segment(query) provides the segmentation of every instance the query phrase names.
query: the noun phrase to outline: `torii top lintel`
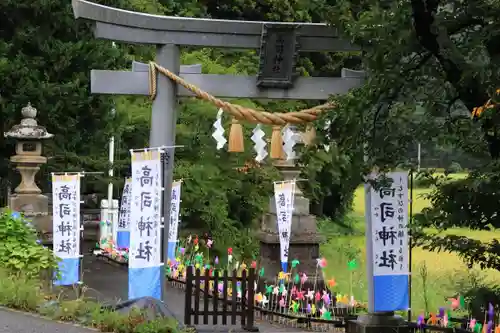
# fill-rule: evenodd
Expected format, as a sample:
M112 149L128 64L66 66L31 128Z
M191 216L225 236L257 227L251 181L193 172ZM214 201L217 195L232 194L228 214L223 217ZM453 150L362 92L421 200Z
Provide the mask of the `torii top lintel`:
M83 0L72 0L73 11L75 17L95 21L94 37L111 40L134 43L149 44L165 44L188 45L204 47L219 47L257 49L261 46L261 35L265 24L273 24L292 25L298 27L298 42L300 46L300 51L309 52L338 52L359 50L359 47L339 38L337 30L333 27L320 23L284 23L228 20L208 19L164 16L148 14L124 10L97 4Z

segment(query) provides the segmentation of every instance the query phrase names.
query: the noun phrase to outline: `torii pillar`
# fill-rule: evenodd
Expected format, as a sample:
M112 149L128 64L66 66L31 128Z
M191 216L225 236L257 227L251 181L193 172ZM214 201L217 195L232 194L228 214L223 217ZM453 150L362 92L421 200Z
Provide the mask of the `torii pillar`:
M194 85L216 97L235 98L317 100L327 100L331 94L345 94L352 88L357 87L364 81L358 77L296 77L295 64L299 52L350 52L360 50L358 47L339 37L336 29L322 23L285 23L221 20L163 16L132 12L96 4L85 0L72 0L74 16L94 22L94 36L98 38L119 42L157 45L156 63ZM190 46L245 49L260 49L260 72L256 77L244 76L180 73L180 60L179 46ZM194 96L189 92L162 75L157 75L157 94L153 104L150 137L150 146L175 146L176 109L178 96ZM108 71L92 70L91 93L149 95L149 76L147 72L135 71ZM164 201L163 205L164 221L169 221L173 160L173 150L169 157L169 166L164 178ZM168 240L169 224L164 223L164 242ZM164 246L164 261L167 257L167 246Z

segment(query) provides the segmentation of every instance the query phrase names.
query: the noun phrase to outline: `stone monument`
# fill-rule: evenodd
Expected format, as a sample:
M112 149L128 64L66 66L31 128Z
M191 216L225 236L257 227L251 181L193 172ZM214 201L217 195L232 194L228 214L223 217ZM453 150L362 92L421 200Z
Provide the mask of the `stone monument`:
M29 104L21 110L23 118L20 123L12 127L4 136L16 140L16 154L9 159L15 165L21 176L21 182L15 189L14 194L9 197L9 209L23 213L26 218L30 219L38 231L43 235L50 234L52 230L52 220L48 212L48 197L42 194L35 181L35 176L41 166L47 162L47 158L42 155L42 140L52 138L53 134L48 133L45 127L38 125L36 120L37 110Z
M323 237L318 234L316 226L316 217L310 214L310 203L308 199L304 197L300 187L300 181L298 181L295 188L294 203L294 208L292 220L289 254L289 271L291 268L290 262L295 259L299 260L300 264L298 270L305 273L312 279L316 273L317 262L316 260L319 256L319 245L323 241ZM274 280L281 269L280 258L280 245L277 228L277 221L275 200L274 195L270 197L269 204L269 212L262 217L260 229L258 232L258 236L260 243L260 265L264 268L266 280ZM277 160L274 164L283 177L283 180L291 180L299 178L300 170L300 166L294 161ZM321 274L318 277L318 286L323 284ZM296 144L298 145L303 144L303 139Z

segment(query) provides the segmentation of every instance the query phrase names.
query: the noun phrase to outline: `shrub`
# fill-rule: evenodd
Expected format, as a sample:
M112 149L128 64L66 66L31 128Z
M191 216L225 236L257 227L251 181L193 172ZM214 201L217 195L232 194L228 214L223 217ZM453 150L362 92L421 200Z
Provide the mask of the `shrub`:
M40 277L42 273L57 269L57 260L50 249L43 247L38 240L35 228L26 220L22 217L18 218L12 216L12 212L8 210L0 211L0 268L6 269L17 273L21 273L28 277Z
M127 314L105 309L99 303L84 299L82 294L76 299L64 300L42 288L43 284L42 273L54 271L57 267L57 260L52 251L40 244L37 239L36 231L30 223L22 217L18 218L12 216L10 211L0 211L0 305L25 311L36 312L44 316L58 320L77 323L96 328L106 332L125 333L174 333L181 332L176 321L169 318L158 318L151 320L147 320L145 315L138 310L131 312Z
M413 187L416 188L430 188L433 184L434 186L435 181L432 177L432 175L422 174L417 174L414 179L413 182Z
M492 281L487 280L483 274L471 271L465 277L455 275L455 288L460 296L461 294L468 305L466 310L468 317L477 318L475 319L483 318L485 313L485 308L489 303L494 304L500 304L500 286Z
M0 305L11 308L27 311L36 311L38 307L43 299L42 291L38 282L32 279L28 278L24 275L20 274L13 275L6 270L0 269Z
M187 332L178 327L178 322L171 318L156 318L148 321L146 314L137 309L133 309L128 313L122 313L104 308L98 303L81 297L73 300L59 300L53 295L42 290L40 281L35 278L30 278L22 274L14 274L7 270L0 268L0 305L24 311L35 312L52 319L81 324L88 327L93 327L103 332L126 333L176 333Z
M445 174L450 174L459 173L463 171L461 165L456 162L452 162L445 171Z

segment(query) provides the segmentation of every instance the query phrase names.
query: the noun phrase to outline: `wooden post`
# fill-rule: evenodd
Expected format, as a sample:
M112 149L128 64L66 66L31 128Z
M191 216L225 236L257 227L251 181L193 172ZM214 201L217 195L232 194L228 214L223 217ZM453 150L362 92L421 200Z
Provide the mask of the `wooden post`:
M241 288L242 292L241 301L241 323L243 329L244 327L245 329L247 320L246 315L246 308L247 299L246 295L247 285L247 271L243 269L241 276Z
M204 281L204 296L203 319L203 324L205 325L209 324L208 318L209 310L209 291L210 283L209 270L205 270ZM199 270L200 269L196 270L199 271Z
M195 302L194 311L194 324L197 325L199 324L199 316L198 316L200 305L200 284L201 280L200 275L200 270L196 269L195 282L194 280L195 294L194 304ZM193 266L189 266L192 268L193 270Z
M216 273L214 276L213 299L213 306L212 304L214 314L212 319L212 323L215 325L219 324L218 323L218 317L219 311L218 302L219 298L218 285L219 281L218 280L218 276Z
M258 332L259 330L254 324L255 319L254 317L255 293L254 286L256 278L255 277L256 273L254 268L250 268L248 275L248 296L246 314L247 319L246 322L245 330L251 332Z
M232 294L231 311L231 325L236 325L237 302L237 274L236 270L233 270L233 273L231 277ZM227 270L226 273L227 275Z
M188 326L191 325L192 305L192 298L193 276L193 269L192 265L187 267L186 278L186 282L185 303L184 324Z
M223 325L227 325L227 314L228 293L229 279L227 270L224 270L223 279L224 283L223 288L223 300L222 319L222 323Z

